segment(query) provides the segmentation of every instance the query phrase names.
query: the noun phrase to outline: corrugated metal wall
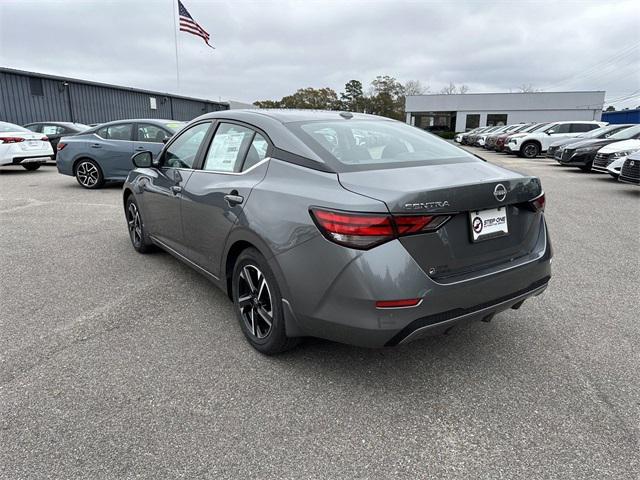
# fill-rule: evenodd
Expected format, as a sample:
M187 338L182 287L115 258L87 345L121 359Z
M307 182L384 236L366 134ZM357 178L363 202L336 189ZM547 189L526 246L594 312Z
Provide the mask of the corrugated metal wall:
M640 123L640 109L635 109L631 110L626 110L611 112L604 112L602 115L602 120L613 124L636 123Z
M227 109L227 104L175 97L161 93L133 91L122 88L84 83L77 81L0 71L0 121L6 121L20 125L37 121L71 121L90 124L128 118L159 118L181 120L190 120L204 113ZM42 83L42 95L34 95L31 89L31 78L39 78ZM150 97L155 98L157 109L151 109Z

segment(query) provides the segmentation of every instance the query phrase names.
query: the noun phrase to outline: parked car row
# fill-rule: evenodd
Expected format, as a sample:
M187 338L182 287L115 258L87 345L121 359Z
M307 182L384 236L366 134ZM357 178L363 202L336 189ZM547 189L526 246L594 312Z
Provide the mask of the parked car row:
M535 158L541 153L545 153L547 158L552 158L562 165L577 167L586 172L593 171L608 173L624 182L640 184L640 159L631 154L640 150L640 124L618 124L608 125L602 122L574 121L572 122L554 122L487 127L482 127L456 136L455 140L460 143L496 151L515 154L527 158Z

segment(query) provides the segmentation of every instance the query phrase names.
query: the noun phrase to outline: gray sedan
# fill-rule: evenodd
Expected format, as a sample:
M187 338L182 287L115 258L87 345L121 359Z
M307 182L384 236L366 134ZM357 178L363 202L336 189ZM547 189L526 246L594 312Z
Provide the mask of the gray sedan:
M167 140L177 131L184 126L183 122L168 120L143 119L139 120L123 120L102 124L76 135L62 138L58 141L56 164L60 174L75 176L81 186L90 189L100 188L107 181L124 181L132 168L131 157L136 151L150 151L155 154L159 153Z
M234 303L241 330L254 348L268 355L294 347L301 337L312 336L368 347L392 346L432 334L445 332L458 323L474 320L490 320L497 312L520 307L525 299L542 293L550 279L551 248L544 216L545 198L539 179L494 166L433 135L400 122L373 116L343 112L235 110L208 114L196 119L170 140L158 156L143 151L132 157L137 168L129 173L122 196L132 247L144 254L159 246L192 267L226 292Z

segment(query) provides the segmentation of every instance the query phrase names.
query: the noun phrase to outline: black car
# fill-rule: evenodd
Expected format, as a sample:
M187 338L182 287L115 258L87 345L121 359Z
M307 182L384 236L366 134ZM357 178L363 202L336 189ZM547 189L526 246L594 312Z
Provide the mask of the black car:
M53 158L55 161L57 150L57 145L61 137L74 135L90 128L89 126L80 123L64 122L34 122L24 125L24 127L35 132L44 134L49 140L52 146L54 154Z
M576 137L562 139L553 143L548 147L546 157L554 159L555 155L561 148L566 147L570 144L577 143L585 140L602 139L606 139L618 132L634 125L635 124L614 124L608 125L584 133Z
M586 172L591 171L597 152L603 147L611 143L632 139L640 139L640 125L634 125L618 132L604 139L595 139L585 140L569 144L556 151L555 158L560 164L568 166L575 166Z

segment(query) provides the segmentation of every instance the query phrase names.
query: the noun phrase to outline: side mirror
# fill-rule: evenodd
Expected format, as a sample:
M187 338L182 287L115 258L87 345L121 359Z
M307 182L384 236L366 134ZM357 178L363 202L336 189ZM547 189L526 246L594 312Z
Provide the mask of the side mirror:
M165 144L167 143L170 137L165 137L164 139L163 137L162 143Z
M551 134L555 133L554 130L550 130L546 132L547 135L551 135Z
M137 153L132 156L132 161L135 167L140 168L150 168L153 164L153 156L152 152L148 151L142 151Z

